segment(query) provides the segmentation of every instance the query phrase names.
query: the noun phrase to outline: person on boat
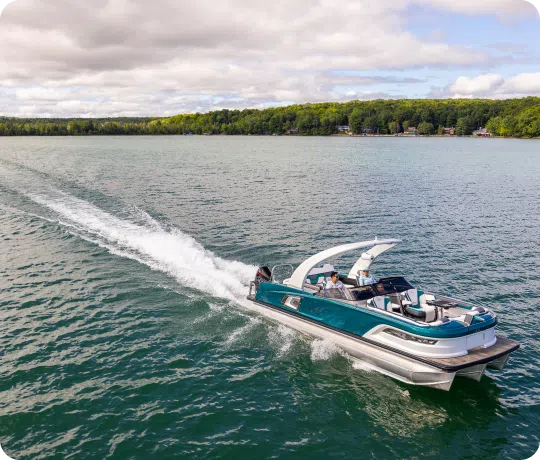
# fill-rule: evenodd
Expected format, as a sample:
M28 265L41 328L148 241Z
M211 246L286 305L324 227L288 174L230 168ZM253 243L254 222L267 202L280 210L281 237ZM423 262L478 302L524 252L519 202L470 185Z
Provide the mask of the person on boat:
M369 270L367 268L366 270L362 270L358 272L358 282L359 286L364 286L369 285L377 283L376 282L375 278L371 275Z
M345 288L344 284L339 280L339 275L337 271L332 271L331 274L330 280L326 282L325 289L327 291L335 289L338 289L343 296Z

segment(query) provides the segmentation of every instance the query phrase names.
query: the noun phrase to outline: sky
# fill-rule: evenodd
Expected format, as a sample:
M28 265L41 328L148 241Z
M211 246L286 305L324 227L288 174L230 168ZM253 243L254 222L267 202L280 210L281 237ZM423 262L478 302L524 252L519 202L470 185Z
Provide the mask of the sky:
M522 0L153 0L16 0L6 6L0 17L0 116L35 117L82 117L165 116L222 109L263 108L310 102L408 98L508 98L540 95L540 15L533 5Z

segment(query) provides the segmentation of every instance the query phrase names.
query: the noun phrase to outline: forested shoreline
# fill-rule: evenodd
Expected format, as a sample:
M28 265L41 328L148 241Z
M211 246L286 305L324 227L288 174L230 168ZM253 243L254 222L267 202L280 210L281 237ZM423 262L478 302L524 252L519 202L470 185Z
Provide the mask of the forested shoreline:
M205 113L183 114L171 117L58 119L44 118L18 118L0 117L0 136L9 136L132 135L215 134L235 135L281 134L313 135L336 135L345 125L350 127L350 132L356 134L364 133L385 135L398 134L416 127L415 133L422 135L443 134L445 128L455 128L455 135L465 136L482 127L495 136L527 138L540 137L540 97L528 97L519 99L498 100L480 99L415 99L354 101L342 103L327 103L301 104L266 109L222 110Z

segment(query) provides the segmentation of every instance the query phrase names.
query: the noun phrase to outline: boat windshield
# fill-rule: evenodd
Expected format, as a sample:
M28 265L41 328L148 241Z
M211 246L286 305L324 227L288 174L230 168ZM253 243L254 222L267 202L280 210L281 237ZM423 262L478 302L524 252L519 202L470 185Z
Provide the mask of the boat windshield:
M364 287L353 288L348 291L350 294L352 298L351 300L358 301L372 299L370 298L376 297L375 296L370 286L362 286Z
M393 277L391 278L387 278L381 279L375 284L365 286L352 288L348 290L353 300L358 301L371 299L373 297L389 295L403 292L414 288L404 277Z
M403 292L414 288L405 278L401 277L392 277L390 278L386 278L380 279L377 283L370 286L376 296L389 295Z

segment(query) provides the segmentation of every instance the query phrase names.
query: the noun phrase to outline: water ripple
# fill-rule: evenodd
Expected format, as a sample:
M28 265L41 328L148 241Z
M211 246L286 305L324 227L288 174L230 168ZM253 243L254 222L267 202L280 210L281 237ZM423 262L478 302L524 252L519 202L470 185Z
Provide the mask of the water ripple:
M540 159L534 142L416 139L405 144L399 139L307 139L227 138L0 138L0 419L0 441L6 453L18 460L29 458L318 458L341 457L528 458L538 447L540 347L537 337L540 292L539 245ZM313 341L285 327L262 319L243 308L247 285L259 263L296 263L330 245L377 236L403 237L405 243L375 265L377 275L402 273L421 286L490 305L500 316L500 333L524 343L503 372L488 371L480 383L457 378L450 393L406 385L379 374L324 341ZM353 259L344 257L335 263L345 268Z

